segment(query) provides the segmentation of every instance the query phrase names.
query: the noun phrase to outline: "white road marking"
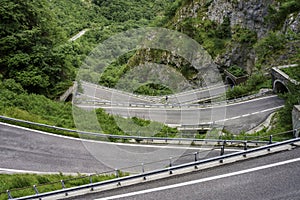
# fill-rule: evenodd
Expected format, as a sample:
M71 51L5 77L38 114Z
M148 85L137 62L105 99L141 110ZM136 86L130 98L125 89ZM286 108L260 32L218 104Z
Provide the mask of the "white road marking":
M269 96L263 97L247 100L248 101L243 101L231 104L224 103L226 104L224 105L211 107L213 108L220 107L224 107L225 105L225 107L233 105L245 104L246 103L253 102L261 100L270 98L277 97L277 95L273 95ZM122 92L118 91L119 90L109 88L109 89L114 91L115 92L122 94ZM129 93L127 94L128 93L123 93L124 95L133 96L131 95L136 96L134 95ZM89 87L93 87L95 88L95 86L93 86L93 85L89 83L84 83L91 86ZM206 91L210 91L212 89L206 89L208 90L203 90L202 92ZM142 98L139 96L140 97L136 97L139 98L140 100L144 98ZM214 89L219 88L217 85L216 88L211 88ZM96 88L100 88L98 86L98 84ZM176 94L172 95L175 96L176 96ZM185 92L187 93L190 91ZM177 94L180 95L180 93ZM172 96L171 94L170 98Z
M75 138L61 135L54 134L37 130L27 128L9 124L4 123L0 122L0 125L2 125L20 129L33 132L50 136L55 137L57 137L70 140L74 140L84 142L93 143L104 144L120 146L125 146L138 147L149 148L168 149L177 149L196 150L200 151L202 150L206 151L209 150L213 150L213 146L212 148L191 147L185 146L187 147L181 146L164 145L158 146L159 145L154 145L144 144L146 145L140 144L136 144L120 143L116 143L100 141L90 140L83 139L79 138ZM241 150L233 149L226 149L226 151L237 152ZM221 150L219 149L214 149L217 150Z
M18 173L24 174L22 173L31 174L39 174L43 175L48 174L59 174L60 172L45 172L36 171L24 170L14 169L4 168L0 168L0 172L3 173L16 173L20 174ZM75 176L79 174L77 173L66 172L62 172L61 173L65 175L71 175ZM91 174L89 173L79 173L82 174Z
M240 117L246 117L252 115L250 114L245 114Z
M94 89L94 95L99 94L101 94L101 90L102 91L110 92L112 96L116 94L123 96L126 96L128 99L133 98L140 100L144 101L140 103L143 103L145 101L149 103L154 99L148 98L146 97L148 96L135 95L135 94L123 91L112 88L108 88L103 86L98 85L94 86L89 83L89 84L84 83L86 84L85 87L89 87L93 89ZM100 92L96 93L97 89L99 91L100 89Z
M170 185L160 187L156 188L139 191L123 194L97 199L94 200L110 200L135 196L138 195L155 192L182 187L197 184L206 182L219 179L226 178L239 175L245 174L270 168L271 168L288 164L300 161L300 158L295 158L297 159L293 159L280 162L266 165L253 168L239 171L210 177L205 178L186 182Z
M85 94L80 94L83 96L88 97L93 99L97 99L102 101L109 102L110 104L111 101L104 99L103 99L93 96Z
M285 107L283 106L277 106L279 107L275 107L267 109L260 111L247 114L241 115L242 116L237 116L230 118L220 120L214 121L216 122L220 122L233 120L245 117L248 117L252 115L255 115L270 111L279 109Z
M246 114L233 117L219 120L213 121L216 122L223 122L233 120L239 119L244 117L248 117L254 115L260 114L266 112L279 109L284 107L284 105L280 106L279 106L267 109L260 111L255 112ZM98 106L88 106L80 105L77 107L84 108L98 108ZM146 111L146 108L141 108L135 107L133 108L129 108L127 109L134 110L141 110L141 109ZM114 109L120 108L118 109L124 109L124 107L111 107L107 106L109 107L104 107L102 108L106 109L104 108L109 109L115 108ZM208 122L202 122L204 123L211 124L214 122L210 121ZM173 110L173 109L166 109L166 108L163 110ZM147 108L147 111L149 111L149 108ZM150 110L156 110L154 109L156 108L152 109ZM180 110L181 111L184 109ZM125 117L124 115L123 117Z
M85 29L81 31L70 39L68 40L70 41L74 41L78 39L84 35L88 30L89 29Z
M179 110L177 111L188 110L205 110L210 109L221 108L226 109L226 107L229 107L256 101L263 100L267 98L272 98L276 96L277 95L273 95L273 96L266 97L255 99L250 100L232 104L228 104L224 102L219 102L223 104L218 105L214 105L206 107L188 107L184 105L181 106L186 107L188 108L176 108L176 104L174 108L170 108L174 105L170 104L167 104L160 107L153 107L150 103L149 105L151 108L151 110L170 110L174 111ZM121 106L114 106L110 105L104 106L96 105L92 106L88 105L81 105L79 104L75 106L77 106L83 108L95 108L95 106L98 108L102 108L119 109L138 110L142 110L146 108L144 107L131 107L127 105ZM265 110L261 112L265 112L269 110ZM275 109L273 108L268 108L271 109Z
M260 111L258 111L251 114L254 114L252 115L260 114Z

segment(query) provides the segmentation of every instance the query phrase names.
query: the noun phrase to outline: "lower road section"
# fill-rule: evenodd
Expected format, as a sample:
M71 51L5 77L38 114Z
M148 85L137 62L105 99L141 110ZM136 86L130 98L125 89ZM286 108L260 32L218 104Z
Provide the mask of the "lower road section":
M195 147L173 146L169 145L163 146L124 144L113 143L97 141L90 141L81 139L64 137L35 131L0 123L0 171L12 173L21 170L34 172L38 172L89 173L97 173L109 171L116 169L120 169L124 171L140 173L142 169L141 164L144 163L144 168L146 171L163 168L168 165L170 156L173 164L177 164L185 162L191 162L194 158L193 153L200 150L199 159L220 155L220 150L202 149ZM230 151L229 148L226 152Z
M172 108L168 107L164 108L142 107L107 106L102 106L108 113L125 117L137 117L160 122L170 125L174 124L179 125L195 125L205 123L214 123L225 127L234 133L238 133L243 130L247 131L255 127L264 121L271 113L284 106L284 101L275 95L232 104L215 105L211 107L201 108L197 108L193 107L189 108L185 107L179 108ZM93 109L99 107L96 105L77 105L80 107L87 109Z
M100 200L117 199L136 200L173 199L177 200L186 199L196 200L201 199L241 199L245 200L264 199L280 200L285 199L294 200L298 200L300 195L299 187L300 181L300 147L290 151L284 152L241 162L230 164L215 168L177 176L172 176L169 178L128 187L121 188L104 192L96 193L70 199L95 199Z

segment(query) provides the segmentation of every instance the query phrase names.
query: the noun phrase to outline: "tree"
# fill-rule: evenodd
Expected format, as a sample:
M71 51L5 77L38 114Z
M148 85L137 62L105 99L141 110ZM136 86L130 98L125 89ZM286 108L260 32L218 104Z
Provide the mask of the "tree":
M5 79L13 78L17 82L21 84L24 89L31 93L38 93L51 96L51 88L55 88L55 84L72 78L72 66L69 65L62 50L58 48L66 39L64 32L58 27L56 19L50 9L49 1L45 0L34 1L30 0L2 0L0 3L0 73L2 73Z

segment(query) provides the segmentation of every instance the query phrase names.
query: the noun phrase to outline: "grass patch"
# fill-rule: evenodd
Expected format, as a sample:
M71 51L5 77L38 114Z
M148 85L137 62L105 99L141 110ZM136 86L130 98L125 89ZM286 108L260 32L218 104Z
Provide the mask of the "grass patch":
M128 119L123 118L119 116L115 116L108 114L102 109L97 109L96 112L102 131L107 134L122 135L132 135L144 137L175 137L175 136L178 132L177 128L172 128L165 125L161 123L143 119L135 117Z
M91 111L85 111L78 108L72 108L72 104L70 103L59 102L51 100L41 95L29 94L22 92L14 92L3 87L0 91L0 115L32 122L39 124L29 124L25 122L1 118L0 121L3 122L34 129L61 135L76 137L81 137L87 139L108 140L104 137L98 137L94 136L80 135L76 132L76 128L73 117L73 109L81 115L89 115ZM153 122L135 117L131 119L126 119L119 116L114 116L107 113L102 109L97 109L96 113L98 121L101 126L101 131L99 131L99 127L84 127L83 131L97 132L114 135L126 135L149 136L172 136L177 133L177 129L170 128L158 122ZM74 130L74 132L59 129L54 127L59 127ZM108 139L112 141L117 141L112 138L108 138ZM40 124L45 124L51 126L41 126ZM0 89L1 87L1 81L0 83Z
M253 94L258 92L260 89L265 88L271 88L272 86L271 79L267 78L261 73L257 73L250 76L247 81L241 84L234 87L235 88L229 89L226 93L226 97L227 99L231 99L241 97L247 95Z
M242 68L238 66L234 65L230 67L226 70L236 77L241 77L247 75L247 72Z
M33 187L33 185L36 185L39 192L40 193L48 192L56 190L62 189L61 180L64 180L65 187L68 188L81 185L88 184L90 183L90 176L83 176L79 174L76 176L64 175L61 173L53 175L46 175L24 174L15 174L11 175L5 174L0 174L0 200L7 200L8 196L5 190L10 190L13 198L21 197L35 194ZM99 182L116 178L116 176L112 174L105 175L97 175L91 176L92 182ZM119 172L119 177L130 175L128 173Z
M291 78L299 82L300 82L300 66L296 66L298 67L292 67L280 69L282 71L285 73Z

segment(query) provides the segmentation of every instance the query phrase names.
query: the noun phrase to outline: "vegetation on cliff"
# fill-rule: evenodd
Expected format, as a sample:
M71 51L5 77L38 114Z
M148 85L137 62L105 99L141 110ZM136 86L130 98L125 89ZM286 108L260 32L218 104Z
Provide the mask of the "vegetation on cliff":
M269 71L270 67L283 64L300 63L299 40L299 23L294 22L299 14L300 6L298 0L277 0L278 4L270 5L268 9L268 15L264 22L268 24L277 24L261 35L256 30L239 24L232 24L233 20L229 14L223 17L220 21L209 18L209 11L215 1L207 0L174 0L170 1L158 0L153 1L143 0L67 0L42 0L38 1L22 0L1 0L0 5L0 74L1 100L0 108L1 114L33 120L65 127L74 127L70 111L70 105L51 101L63 93L71 84L81 63L96 45L115 34L129 29L148 26L160 26L176 30L186 34L196 40L206 49L221 68L226 68L237 65L252 75L246 84L236 87L227 94L231 97L244 95L270 85L264 74ZM134 65L144 61L135 54L141 52L131 52L110 65L103 74L100 83L106 86L113 87L127 70ZM162 85L147 83L134 91L138 94L163 95L171 93L170 89ZM179 59L170 64L192 82L197 78L195 70L183 60ZM165 64L167 53L154 50L148 54L158 63ZM70 42L68 39L84 29L88 30L85 35L76 41ZM229 1L233 8L240 1ZM287 23L292 18L293 22ZM296 26L296 30L291 29Z

